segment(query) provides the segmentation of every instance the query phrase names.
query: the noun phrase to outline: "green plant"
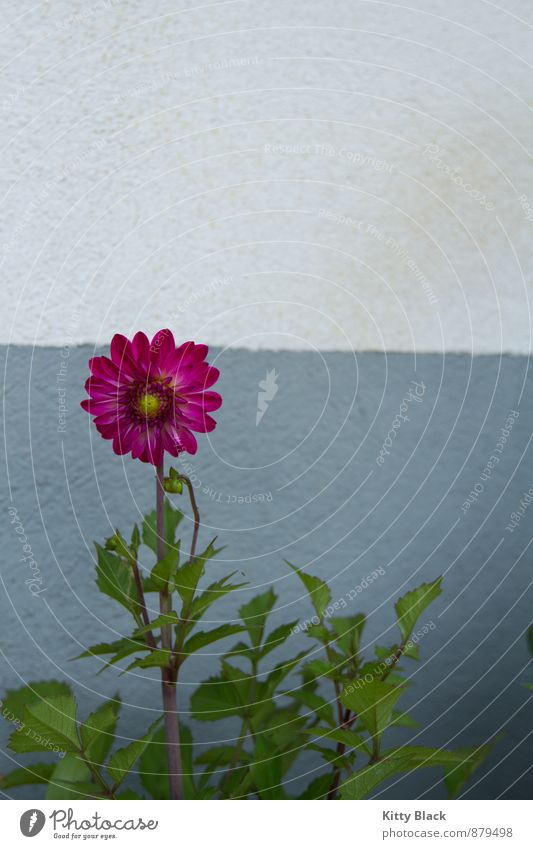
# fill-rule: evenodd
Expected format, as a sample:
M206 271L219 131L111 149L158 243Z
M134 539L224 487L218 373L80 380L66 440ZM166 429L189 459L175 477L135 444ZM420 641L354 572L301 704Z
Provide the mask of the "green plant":
M421 616L441 592L441 578L404 594L395 604L399 639L391 645L375 647L373 656L366 656L363 648L364 614L333 616L338 608L325 581L291 566L307 591L314 613L309 626L292 622L270 629L266 626L278 599L271 588L240 606L240 621L203 629L200 621L218 599L245 586L233 573L212 582L208 579L209 562L218 552L213 539L200 554L196 554L199 525L198 510L189 478L171 469L166 479L158 468L158 509L144 518L141 530L135 525L128 543L118 530L103 546L96 545L96 580L99 590L130 613L134 627L130 634L112 642L95 644L78 657L98 658L107 671L122 663L126 670L157 668L162 672L163 712L141 738L116 749L115 736L120 707L119 695L107 701L84 720L80 718L74 694L65 682L33 682L18 690L8 691L2 705L4 717L15 726L8 745L18 755L54 752L58 761L23 764L0 780L2 790L22 785L45 784L47 798L237 798L286 799L291 771L298 757L314 758L313 779L300 799L361 799L370 796L381 783L395 775L426 767L441 767L449 796L456 795L489 751L492 744L452 751L418 745L386 747L384 741L390 728L413 729L417 724L397 706L409 682L401 665L418 660L420 638L433 629L431 621L420 627ZM237 634L240 640L220 658L220 670L192 693L190 712L198 722L237 722L236 743L204 748L196 754L190 729L178 721L176 697L182 665L199 650ZM177 534L183 514L165 499L164 490L178 495L186 487L194 516L193 539L188 557L181 563L182 546ZM312 643L289 658L272 663L272 653L303 631ZM157 556L150 574L142 574L138 554L142 543ZM159 613L151 617L147 598L159 598ZM136 772L140 779L140 787L125 780Z

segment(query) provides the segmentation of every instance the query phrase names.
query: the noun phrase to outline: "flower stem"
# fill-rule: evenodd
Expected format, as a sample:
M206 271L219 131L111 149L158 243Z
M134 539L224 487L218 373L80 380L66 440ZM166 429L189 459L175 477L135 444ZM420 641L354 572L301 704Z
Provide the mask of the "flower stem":
M200 523L200 516L194 492L193 484L188 476L180 474L179 479L183 481L187 487L194 518L194 524L190 555L191 561L195 555L198 536Z
M183 799L182 786L179 717L177 709L177 677L170 662L169 666L161 669L162 691L170 794L171 799ZM158 561L164 557L166 549L164 511L165 494L163 485L164 471L164 464L162 463L156 467L156 511L157 555ZM172 630L170 625L163 625L161 629L161 643L163 650L172 651ZM167 588L160 592L160 614L168 614L170 607L170 596Z

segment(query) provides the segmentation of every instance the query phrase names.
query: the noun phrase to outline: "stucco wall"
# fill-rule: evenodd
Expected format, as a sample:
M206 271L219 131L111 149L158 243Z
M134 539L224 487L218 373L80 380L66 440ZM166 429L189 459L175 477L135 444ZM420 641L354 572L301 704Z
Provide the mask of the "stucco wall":
M148 4L118 0L60 0L49 4L2 3L6 25L0 40L4 60L1 134L4 166L0 178L0 260L9 312L0 328L0 342L62 344L70 332L80 342L107 341L113 331L142 325L155 332L171 314L186 336L202 335L213 344L272 349L530 351L531 225L533 194L527 149L532 133L530 95L531 9L519 0L496 5L478 0L421 0L413 3L298 0L265 3L241 0L200 5L162 0Z

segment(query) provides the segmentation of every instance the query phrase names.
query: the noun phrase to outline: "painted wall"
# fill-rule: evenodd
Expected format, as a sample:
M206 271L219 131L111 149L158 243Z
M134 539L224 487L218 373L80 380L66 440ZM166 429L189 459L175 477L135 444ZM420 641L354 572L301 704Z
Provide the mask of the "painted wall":
M531 9L526 0L376 2L372 0L207 3L57 0L39 5L2 0L2 54L0 212L0 364L4 375L0 607L2 688L49 676L70 677L85 712L117 686L88 661L68 661L94 640L99 615L110 633L122 626L111 607L102 609L93 582L92 543L151 508L153 483L148 467L114 458L79 407L88 357L115 333L171 326L177 337L207 341L222 373L220 424L186 469L197 481L206 537L217 532L227 547L212 566L217 575L238 567L257 590L272 584L279 596L276 622L306 616L308 608L285 557L328 578L340 599L379 565L386 573L357 599L369 616L369 641L390 635L393 602L405 589L444 572L444 595L430 612L436 627L428 635L409 696L414 712L435 744L468 745L505 730L492 757L467 793L476 798L531 798L527 737L531 728L531 702L520 682L531 678L524 633L532 618L529 517L508 531L509 519L531 487L531 268L533 193L527 148L531 137ZM150 674L123 676L123 738L140 734L159 707ZM15 508L42 569L44 592L35 598L29 592L8 507ZM390 798L440 797L442 786L412 775L382 792ZM413 380L424 387L387 455L385 439ZM279 389L259 425L255 425L259 382L274 368ZM187 691L214 670L217 656L206 655L184 684ZM218 606L220 621L235 614L238 599ZM311 780L302 761L290 790ZM61 399L67 406L65 431L58 431ZM219 728L220 740L236 733L230 724ZM209 732L194 727L200 746ZM10 767L9 753L3 753L0 771ZM499 445L498 464L486 470ZM2 723L2 747L10 730Z
M9 313L1 328L1 342L61 345L69 335L82 342L106 342L114 331L142 325L155 332L170 315L186 337L201 335L214 344L267 349L529 352L533 188L527 148L532 134L529 3L513 0L498 7L480 0L420 0L414 3L300 0L265 3L237 0L203 5L161 0L146 5L128 0L62 1L38 5L4 2L2 132L4 167L0 176L1 265Z

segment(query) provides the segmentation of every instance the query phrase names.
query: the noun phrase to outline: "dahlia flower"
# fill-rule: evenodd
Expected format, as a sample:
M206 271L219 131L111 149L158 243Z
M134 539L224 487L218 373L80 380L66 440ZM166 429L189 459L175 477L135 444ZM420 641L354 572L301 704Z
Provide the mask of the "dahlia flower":
M132 457L157 466L162 464L165 450L175 457L185 451L193 455L197 449L197 442L193 432L211 432L217 424L208 413L219 408L223 400L217 392L207 390L218 380L219 370L205 362L208 346L188 341L176 347L172 331L162 328L150 342L144 332L137 332L131 341L121 334L113 336L110 348L110 356L97 356L88 361L91 374L84 387L91 398L81 401L82 408L93 416L96 427L103 438L112 440L115 454L131 453Z

